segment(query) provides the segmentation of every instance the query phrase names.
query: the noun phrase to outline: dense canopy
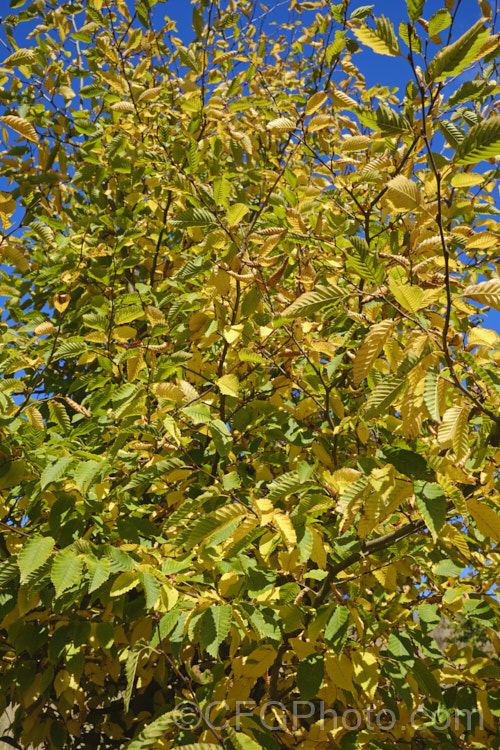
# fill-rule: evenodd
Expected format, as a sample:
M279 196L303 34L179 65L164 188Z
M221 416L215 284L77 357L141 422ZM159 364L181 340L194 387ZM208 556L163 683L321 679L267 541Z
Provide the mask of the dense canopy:
M0 400L0 701L4 739L11 747L230 750L499 748L498 582L500 422L500 340L488 308L500 309L497 155L500 149L497 70L500 41L490 4L468 2L467 28L460 27L460 1L428 13L424 0L409 0L400 26L381 14L394 5L291 1L269 10L253 0L196 0L192 7L192 34L181 40L167 5L150 0L14 1L3 22L0 73L1 369ZM371 87L364 77L375 52L409 82ZM435 628L458 624L458 635L437 645Z

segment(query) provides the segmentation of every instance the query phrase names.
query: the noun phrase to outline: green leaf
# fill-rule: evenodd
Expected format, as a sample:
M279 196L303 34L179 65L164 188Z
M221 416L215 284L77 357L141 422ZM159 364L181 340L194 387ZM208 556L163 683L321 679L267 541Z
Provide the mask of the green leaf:
M18 561L14 556L3 561L0 565L0 588L4 586L19 575L19 571Z
M61 431L65 434L69 433L71 426L71 422L67 412L63 404L57 401L50 401L48 406L51 419L60 427Z
M70 548L59 552L55 555L51 570L51 579L56 591L56 597L58 597L66 590L81 581L83 565L83 557L76 555Z
M21 583L31 573L39 569L49 558L54 548L55 542L52 537L47 537L35 536L29 540L18 554L17 561L21 575Z
M191 208L179 214L173 221L174 224L181 227L202 227L209 226L216 223L216 219L214 215L210 210L203 208Z
M176 719L178 719L178 713L175 709L160 716L143 729L132 742L128 743L123 750L144 750L153 746L162 738L166 731L176 724ZM212 750L213 745L206 746ZM184 746L185 750L190 746Z
M214 419L209 424L209 429L216 449L220 456L228 456L231 450L233 442L231 435L225 423L218 419Z
M397 634L391 631L387 645L387 653L398 660L413 661L413 648L410 639L404 634Z
M201 638L202 644L209 654L216 658L218 657L218 651L221 644L229 634L232 617L232 612L231 605L211 606L204 614L201 623Z
M340 299L347 296L347 292L334 285L327 286L317 286L314 291L304 293L283 311L283 316L288 317L307 317L316 312L332 305L338 304Z
M413 22L419 19L422 15L425 3L425 0L406 0L407 7L408 11L408 15L411 21Z
M429 20L428 25L428 32L430 36L436 36L443 30L450 26L451 22L451 17L449 12L445 9L440 9L433 14Z
M110 576L110 561L105 558L99 559L91 555L85 557L85 561L89 572L89 593L91 593L100 587Z
M136 672L139 659L146 645L143 642L140 641L134 645L134 647L129 651L126 663L125 669L127 684L124 694L124 703L125 711L128 712L132 695Z
M397 399L403 390L407 381L403 378L392 378L379 383L369 397L366 403L365 410L365 416L368 418L385 415L389 406Z
M342 650L343 645L347 636L347 632L349 624L349 609L343 605L336 606L326 626L324 637L327 644L331 646L339 655Z
M471 164L475 164L485 159L489 159L498 155L500 148L500 117L493 117L472 127L461 143L458 145L454 159L455 163L460 165Z
M324 660L322 656L318 654L313 654L301 660L297 670L297 685L302 700L308 701L315 697L319 691L323 682L324 676Z
M439 562L438 564L434 566L434 573L439 576L450 577L459 577L462 572L463 572L464 568L448 558Z
M395 56L400 54L400 47L392 24L388 18L382 17L375 19L376 23L374 30L365 24L359 27L354 27L353 32L357 39L371 48L374 52L386 55Z
M411 673L414 677L422 690L428 697L438 701L442 701L442 692L439 684L436 679L422 659L416 659L411 669Z
M489 36L489 31L482 19L476 23L454 43L441 49L429 65L427 74L428 80L442 81L449 77L458 75L472 62Z
M152 573L140 571L139 576L140 580L143 587L146 599L146 608L149 609L153 608L160 595L161 588L158 580Z
M49 464L44 470L41 476L40 481L41 488L43 489L50 484L58 481L65 475L67 467L74 461L73 457L66 457L68 456L60 458L53 463Z
M234 746L235 750L263 750L261 745L256 742L248 735L240 731L235 731L229 724L224 730ZM212 748L214 746L207 746Z
M427 482L417 481L414 483L416 499L416 504L418 509L425 521L434 539L437 539L438 534L445 522L447 509L447 501L443 489L437 484Z

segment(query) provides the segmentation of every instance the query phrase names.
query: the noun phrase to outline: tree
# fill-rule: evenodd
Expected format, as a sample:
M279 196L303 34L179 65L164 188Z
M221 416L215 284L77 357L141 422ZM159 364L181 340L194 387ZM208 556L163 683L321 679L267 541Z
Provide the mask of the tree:
M178 39L174 22L160 19L154 0L90 0L86 4L15 0L3 26L5 56L0 71L2 301L0 414L2 562L0 566L1 706L14 717L5 733L10 746L56 748L229 748L497 748L498 684L498 582L500 419L499 335L488 327L488 308L500 309L499 226L495 197L500 134L496 65L500 42L487 1L480 1L481 17L460 35L454 1L429 16L422 0L407 0L407 18L397 30L379 7L291 0L287 22L272 26L272 15L252 0L196 0L192 39ZM367 86L361 69L368 48L409 72L405 90ZM430 633L440 623L457 619L487 640L438 648Z

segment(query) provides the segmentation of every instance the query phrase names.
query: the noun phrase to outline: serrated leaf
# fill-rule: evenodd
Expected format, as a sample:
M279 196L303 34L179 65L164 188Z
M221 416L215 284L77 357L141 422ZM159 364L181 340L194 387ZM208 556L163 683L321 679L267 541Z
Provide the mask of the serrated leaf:
M12 557L5 560L0 563L0 588L4 587L8 583L19 575L19 568L17 558Z
M324 660L322 655L318 654L311 654L300 661L297 671L297 686L299 690L300 696L303 701L308 701L315 697L321 688L324 678Z
M37 143L39 139L36 131L33 125L25 119L12 115L4 115L0 117L0 122L6 125L20 135L32 142Z
M129 651L126 662L125 671L127 683L123 698L124 702L125 711L128 712L130 705L138 662L141 655L144 649L143 645L135 644L133 649Z
M439 445L443 448L448 448L452 447L455 452L458 450L460 455L456 454L458 458L462 457L464 448L466 453L467 447L467 440L468 434L464 437L470 411L470 407L463 404L459 404L448 408L444 414L438 432L438 439Z
M496 542L500 543L500 515L491 507L472 498L467 501L467 508L475 522L480 532L484 535L493 538Z
M6 58L2 63L2 67L11 67L23 65L31 65L35 63L36 59L33 50L30 49L20 48Z
M341 653L347 634L349 623L349 619L350 615L349 610L345 605L336 606L326 625L324 637L327 644L332 647L337 654Z
M54 422L59 426L64 434L69 433L71 426L71 422L68 414L63 404L57 401L50 401L48 406L49 408L49 413L52 420Z
M449 12L445 9L440 9L433 14L429 20L428 25L428 32L430 36L434 36L439 34L443 30L449 27L451 23L451 17Z
M383 416L388 408L400 395L404 387L406 382L404 378L393 378L379 383L369 397L365 406L365 415L368 419L374 416Z
M54 548L55 542L52 537L45 537L37 536L31 538L24 546L19 553L17 558L17 562L21 576L21 583L32 573L42 567L49 558Z
M396 56L400 54L400 47L392 23L386 17L382 16L376 19L376 24L375 29L370 28L366 23L361 26L353 28L353 32L357 39L372 49L376 53L385 55Z
M425 3L425 0L406 0L407 7L408 11L408 15L411 21L413 22L419 19L422 15Z
M356 355L353 366L353 380L355 386L359 385L369 372L372 366L380 353L392 330L394 323L392 320L385 320L375 324L370 329L366 337Z
M275 119L266 124L266 129L274 133L281 133L292 132L296 127L295 121L289 118L284 117L280 117Z
M230 206L226 213L226 219L229 225L233 226L237 224L242 221L242 220L250 210L248 206L242 203L237 203Z
M177 215L173 220L173 224L183 227L200 227L209 226L216 223L216 219L213 213L207 209L203 208L191 208Z
M75 553L70 549L66 549L59 552L55 555L51 570L51 579L56 591L56 598L60 596L63 592L77 583L81 581L83 566L83 558Z
M454 159L455 163L460 165L467 164L475 164L485 159L489 159L498 155L500 148L500 117L493 117L472 127L468 133L458 146L456 152Z
M422 206L422 195L420 190L415 182L400 174L387 183L386 199L394 210L399 212L414 211L418 209Z
M137 572L132 570L133 571L126 571L120 574L114 581L110 591L110 597L116 597L121 596L139 584L139 577Z
M230 739L235 749L236 750L263 750L262 746L259 744L247 734L245 734L241 731L236 731L229 724L225 731L227 735ZM215 746L206 746L211 748Z
M433 539L436 540L441 529L446 521L447 501L443 490L439 485L427 482L418 481L414 482L416 501L416 505L432 535Z
M288 317L306 317L333 304L337 304L340 299L346 296L347 292L334 285L327 286L317 286L314 291L308 292L301 295L282 312L283 316Z
M161 589L158 579L151 573L141 571L139 574L139 578L145 594L146 602L146 609L152 609L159 598Z
M234 374L228 374L217 379L217 384L222 394L230 396L237 398L239 394L239 384L238 377Z
M273 515L273 521L277 528L288 550L292 551L297 546L297 539L296 532L290 517L282 513L278 512Z
M325 91L319 91L312 95L308 100L306 104L305 111L306 116L314 113L321 108L323 104L327 101L328 95Z
M107 581L111 573L110 562L107 558L102 558L98 559L93 556L87 556L85 559L89 574L89 584L88 591L91 593L99 588L104 583Z
M228 456L231 450L233 442L230 431L221 420L215 419L209 423L209 429L217 451L220 456Z
M58 458L54 463L49 464L42 473L40 480L40 485L43 490L50 484L58 481L65 475L67 467L74 461L73 457L69 456Z
M125 746L123 750L145 750L155 745L163 736L167 730L176 725L176 722L179 718L178 712L175 709L162 715L146 726L137 736L137 737ZM183 746L183 750L187 750L188 746ZM213 745L206 746L211 750ZM190 746L193 748L197 746Z
M439 371L434 368L430 368L426 375L425 381L423 398L425 406L431 419L437 422L440 422L439 399L438 397L439 393Z
M440 81L444 80L448 77L455 76L462 72L475 58L489 36L489 30L485 25L483 20L479 20L469 29L454 43L441 49L429 65L428 70L428 77L433 80Z
M220 646L229 634L232 617L232 610L231 605L221 605L208 608L202 617L201 626L201 638L202 644L206 651L215 658L217 658Z

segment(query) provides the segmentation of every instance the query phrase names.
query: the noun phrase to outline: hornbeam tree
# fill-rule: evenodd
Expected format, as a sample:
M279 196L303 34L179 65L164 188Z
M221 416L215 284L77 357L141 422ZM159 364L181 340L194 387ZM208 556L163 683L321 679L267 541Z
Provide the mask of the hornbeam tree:
M496 68L500 42L489 2L467 2L467 29L457 0L432 13L422 0L408 0L400 25L381 14L396 2L352 7L349 0L280 3L269 10L253 0L193 0L191 34L183 40L156 0L14 1L3 22L0 76L1 263L0 436L0 704L3 740L9 747L227 750L500 748L498 582L500 423L500 341L489 308L500 310L500 230L497 186L500 121ZM407 86L368 86L363 71L377 53ZM456 621L464 634L437 646L434 629Z

